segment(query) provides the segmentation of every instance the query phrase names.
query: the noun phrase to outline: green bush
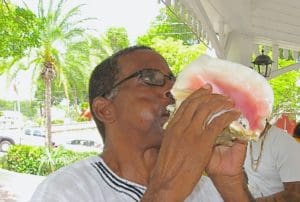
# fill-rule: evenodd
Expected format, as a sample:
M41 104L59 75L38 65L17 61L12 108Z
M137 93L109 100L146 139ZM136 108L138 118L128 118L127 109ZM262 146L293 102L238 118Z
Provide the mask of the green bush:
M37 126L44 126L45 125L45 121L44 118L38 118L34 121L39 125Z
M51 123L54 124L63 124L64 122L64 120L63 120L55 119L57 120L52 120Z
M76 121L79 122L83 122L88 121L90 120L86 117L77 117Z
M21 173L36 174L38 170L39 164L39 160L42 156L43 152L43 148L41 147L21 146L18 145L10 147L10 148L7 154L6 159L6 169L17 172Z
M50 150L46 147L39 147L20 145L11 146L6 156L0 160L0 167L9 170L17 172L37 175L41 175L45 176L64 166L68 165L78 160L85 158L89 156L97 155L97 152L77 152L66 150L61 147L50 149Z

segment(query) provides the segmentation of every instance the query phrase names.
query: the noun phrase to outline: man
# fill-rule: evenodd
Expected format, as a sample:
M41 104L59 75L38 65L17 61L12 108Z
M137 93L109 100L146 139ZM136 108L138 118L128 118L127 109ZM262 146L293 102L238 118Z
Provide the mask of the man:
M286 202L300 201L300 163L299 159L300 149L300 145L288 134L284 130L268 124L260 139L256 142L250 142L248 146L247 154L244 167L248 177L249 188L252 194L256 199L256 201L288 201Z
M212 94L210 84L196 91L187 98L175 114L165 130L164 126L170 115L167 106L175 103L170 91L174 83L175 79L163 57L149 47L141 46L136 46L122 50L105 60L95 68L91 76L89 88L89 95L91 112L104 141L104 150L100 157L94 157L83 160L60 170L49 176L38 188L33 196L32 201L150 201L223 201L248 201L250 196L246 185L242 168L246 149L246 144L237 142L231 148L214 145L217 135L241 114L233 109L234 103L227 97L220 95ZM224 109L226 112L210 121L210 116ZM212 180L202 175L205 170Z

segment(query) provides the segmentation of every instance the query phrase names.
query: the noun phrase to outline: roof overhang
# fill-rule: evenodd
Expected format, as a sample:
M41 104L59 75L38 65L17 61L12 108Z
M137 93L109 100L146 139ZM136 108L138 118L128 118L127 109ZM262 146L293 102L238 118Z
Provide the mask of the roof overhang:
M279 54L278 48L283 48L285 55L290 49L298 60L300 48L300 0L281 1L277 0L266 0L262 1L258 0L171 0L160 0L168 7L183 21L189 26L201 41L214 49L218 57L242 63L247 65L251 63L251 54L259 55L258 45L264 45L266 49L273 49L273 59L277 68L276 56Z

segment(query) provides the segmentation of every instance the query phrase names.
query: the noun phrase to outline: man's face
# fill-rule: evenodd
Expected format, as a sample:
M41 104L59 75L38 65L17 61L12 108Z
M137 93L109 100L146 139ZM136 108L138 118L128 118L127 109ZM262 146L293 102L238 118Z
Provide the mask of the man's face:
M128 138L132 141L138 141L139 144L146 146L149 144L155 144L160 145L162 136L164 123L168 120L169 114L166 108L169 104L173 104L174 100L170 92L171 87L174 83L174 81L165 78L165 84L161 86L157 86L149 85L142 81L142 79L137 76L127 80L118 86L118 93L113 99L117 117L116 117L118 126L128 134ZM171 72L168 66L161 56L149 50L138 50L120 58L119 59L118 63L121 68L121 72L118 81L120 81L136 72L136 71L144 69L156 69L166 75L170 75Z

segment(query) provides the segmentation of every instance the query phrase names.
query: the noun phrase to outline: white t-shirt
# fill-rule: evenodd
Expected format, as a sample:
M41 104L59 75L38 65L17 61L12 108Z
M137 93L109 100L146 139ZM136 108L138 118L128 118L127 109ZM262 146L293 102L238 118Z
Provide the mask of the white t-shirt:
M248 178L249 189L254 197L256 198L264 196L268 196L273 194L284 190L283 182L287 182L300 181L300 160L299 156L300 152L300 144L292 137L279 128L272 126L267 134L264 142L260 164L259 163L257 171L254 171L251 167L250 146L250 142L248 146L246 159L244 165ZM258 157L261 149L261 144L262 138L258 141L252 143L253 153L253 158L255 161Z
M48 176L37 188L32 197L31 202L98 202L102 202L106 201L111 202L120 202L124 201L128 202L139 201L146 190L146 187L119 177L105 164L101 157L95 156L77 162L69 166L63 168ZM200 180L189 197L185 201L189 202L196 201L214 202L223 201L223 200L211 181L208 177L202 176ZM184 187L184 181L182 185Z

